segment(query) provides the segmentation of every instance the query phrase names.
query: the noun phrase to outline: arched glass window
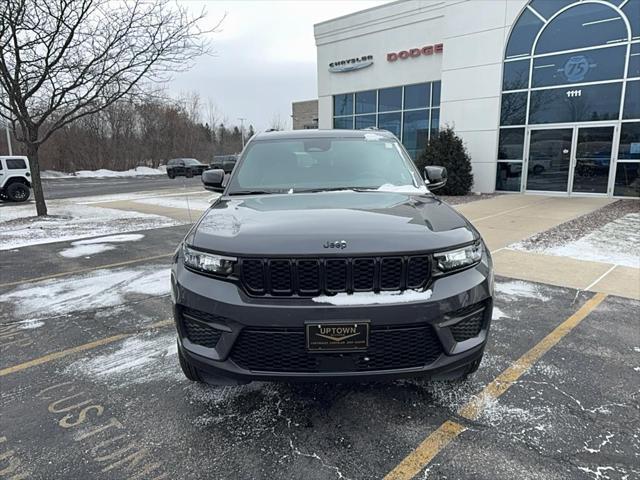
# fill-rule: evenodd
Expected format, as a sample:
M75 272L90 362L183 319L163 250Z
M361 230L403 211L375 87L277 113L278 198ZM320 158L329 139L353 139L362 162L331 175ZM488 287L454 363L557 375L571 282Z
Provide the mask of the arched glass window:
M622 17L608 5L596 3L583 3L571 7L561 13L548 23L543 30L536 45L536 54L543 54L558 51L578 49L626 41L628 37L627 28Z
M522 190L522 172L526 172L528 184L531 176L531 147L527 145L532 137L528 132L549 128L569 132L586 122L610 135L615 131L614 141L621 142L621 132L626 132L624 138L629 151L640 149L640 0L530 0L514 23L504 53L496 190ZM637 157L619 155L611 160L615 175L628 175L624 178L616 176L612 187L615 195L640 195L640 164ZM569 142L561 153L576 151L574 144L579 135L569 133ZM551 166L542 163L536 166L548 178L551 174ZM563 142L536 143L536 148ZM624 162L637 162L637 165L620 165ZM563 191L560 185L549 190ZM529 151L528 166L524 158ZM629 176L629 172L639 172L634 176ZM620 143L618 151L625 151Z

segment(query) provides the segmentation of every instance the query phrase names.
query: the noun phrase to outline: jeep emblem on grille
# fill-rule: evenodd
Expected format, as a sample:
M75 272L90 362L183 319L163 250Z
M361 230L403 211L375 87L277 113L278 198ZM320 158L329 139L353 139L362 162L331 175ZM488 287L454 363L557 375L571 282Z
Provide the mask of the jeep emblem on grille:
M344 239L339 241L328 241L323 244L324 249L325 248L331 248L344 249L347 247L347 243Z

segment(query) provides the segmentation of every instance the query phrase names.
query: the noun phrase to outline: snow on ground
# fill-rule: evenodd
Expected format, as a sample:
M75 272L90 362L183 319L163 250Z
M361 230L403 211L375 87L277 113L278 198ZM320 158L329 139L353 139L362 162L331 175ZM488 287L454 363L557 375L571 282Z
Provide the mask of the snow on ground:
M156 296L165 295L170 292L170 269L153 265L148 267L99 270L86 274L76 275L35 283L24 284L0 296L0 303L14 303L14 314L20 318L68 314L72 312L90 312L96 309L120 305L130 296Z
M492 320L498 320L504 318L510 318L510 317L497 307L493 306Z
M29 245L47 243L135 231L172 226L180 224L177 220L162 216L131 211L87 206L83 205L60 204L48 207L49 216L44 218L35 218L35 205L3 207L0 211L0 250L5 250L17 248Z
M81 170L71 174L50 170L45 170L41 172L41 177L46 179L57 178L79 177L90 178L125 177L130 177L148 175L166 175L166 167L162 166L158 168L140 167L124 171L116 171L104 169L92 170Z
M541 301L548 301L549 297L542 293L542 287L540 285L528 282L517 280L513 281L501 282L496 282L495 287L497 294L508 299L511 297L538 299Z
M134 200L134 203L156 205L171 208L190 209L192 210L203 211L207 209L211 206L211 202L215 200L218 196L211 196L211 194L202 194L198 195L186 195L162 196L138 199Z
M378 293L368 292L356 292L351 294L341 293L332 296L322 295L311 299L317 303L326 303L334 305L347 306L381 304L390 304L411 302L428 300L432 294L431 290L422 291L410 290L404 291L382 291Z
M583 260L608 263L631 267L640 268L640 213L629 213L609 223L578 239L561 245L540 248L532 250L543 254L568 257ZM509 247L518 250L527 250L520 242Z
M143 234L122 234L118 235L113 235L76 241L71 244L72 246L61 251L59 254L66 258L75 258L93 255L114 249L117 247L112 243L121 243L125 242L138 241L145 237Z
M110 347L107 353L76 361L66 368L64 372L76 375L80 374L88 378L114 386L120 386L169 379L174 381L184 379L175 357L177 350L175 333L173 331L159 336L154 333L132 337L127 339L115 346Z

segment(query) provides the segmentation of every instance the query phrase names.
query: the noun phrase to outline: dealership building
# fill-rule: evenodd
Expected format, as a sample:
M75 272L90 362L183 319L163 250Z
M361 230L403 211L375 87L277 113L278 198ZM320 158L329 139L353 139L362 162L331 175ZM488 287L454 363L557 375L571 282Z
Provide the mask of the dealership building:
M381 128L393 131L414 158L424 149L430 137L447 124L462 137L472 160L475 192L501 191L625 197L640 197L640 0L409 0L390 3L315 25L318 74L318 128Z

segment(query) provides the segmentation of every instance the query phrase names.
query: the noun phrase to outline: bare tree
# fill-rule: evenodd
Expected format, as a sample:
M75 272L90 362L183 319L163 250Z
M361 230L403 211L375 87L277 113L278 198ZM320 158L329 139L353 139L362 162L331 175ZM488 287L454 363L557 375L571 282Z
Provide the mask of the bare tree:
M278 113L272 117L269 128L273 130L277 130L280 131L285 129L286 127L285 123L282 119L280 114Z
M107 0L6 0L0 14L0 114L10 121L17 139L25 145L30 162L38 216L46 215L47 211L41 185L38 155L39 148L53 133L80 118L103 110L123 98L138 95L153 82L166 81L171 73L189 68L195 58L210 51L205 35L218 27L205 32L199 26L206 12L191 16L185 8L166 0L133 0L118 2Z

